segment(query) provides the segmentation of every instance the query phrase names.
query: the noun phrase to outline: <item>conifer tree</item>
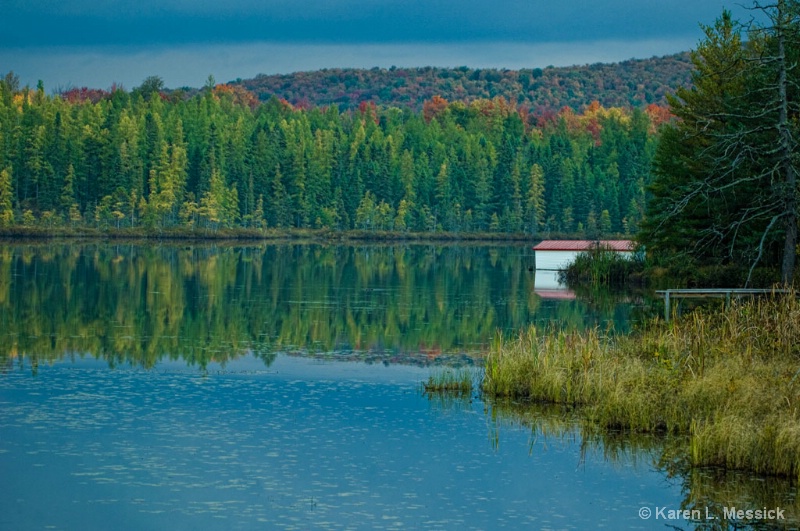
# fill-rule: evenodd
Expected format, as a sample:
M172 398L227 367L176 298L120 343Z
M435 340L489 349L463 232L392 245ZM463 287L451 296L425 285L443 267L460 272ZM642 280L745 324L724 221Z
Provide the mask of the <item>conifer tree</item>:
M530 177L529 188L526 205L526 211L528 222L528 230L530 234L537 235L543 227L545 223L544 183L544 176L542 167L538 164L532 164L530 172Z
M640 238L649 249L668 257L682 256L703 263L731 263L749 265L748 283L756 265L767 264L780 269L782 282L789 283L793 276L796 251L798 210L798 118L800 114L800 74L795 66L800 58L800 8L796 0L778 0L775 4L755 7L765 14L769 24L749 27L747 44L742 39L743 28L726 10L714 26L705 28L706 38L692 55L695 69L693 89L679 89L671 103L672 111L680 120L663 130L653 167L655 177L650 189L652 195ZM635 222L632 211L642 207L632 201L626 216L629 228Z
M9 168L4 168L0 173L0 226L5 227L11 226L14 222L13 200L13 194L11 178L11 172Z

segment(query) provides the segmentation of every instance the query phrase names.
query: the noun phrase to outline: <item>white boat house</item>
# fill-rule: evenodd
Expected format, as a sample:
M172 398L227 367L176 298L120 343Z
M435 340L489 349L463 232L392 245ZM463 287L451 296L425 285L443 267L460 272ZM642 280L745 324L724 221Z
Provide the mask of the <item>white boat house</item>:
M634 253L634 242L630 240L545 240L534 246L536 271L558 271L566 269L576 258L581 253L589 252L594 249L603 248L620 254L627 258L632 258Z

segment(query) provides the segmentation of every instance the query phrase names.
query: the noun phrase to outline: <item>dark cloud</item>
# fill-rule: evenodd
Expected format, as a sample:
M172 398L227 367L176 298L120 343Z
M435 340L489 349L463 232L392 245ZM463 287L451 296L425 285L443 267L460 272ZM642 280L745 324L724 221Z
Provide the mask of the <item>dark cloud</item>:
M726 6L741 20L750 16L735 0L446 0L126 0L5 0L0 15L0 73L13 69L32 87L41 78L47 87L80 86L106 87L121 82L128 88L138 85L146 75L161 75L169 86L201 86L210 72L222 81L261 73L283 73L329 67L458 66L513 68L613 61L675 53L693 48L702 36L699 23L712 24Z
M506 41L510 42L562 42L580 40L667 38L698 34L698 22L710 23L720 14L724 5L742 13L735 3L715 0L640 0L548 1L542 0L403 0L311 0L279 1L232 0L225 2L192 2L188 0L87 2L72 0L57 3L41 0L11 0L0 20L0 47L180 44L184 43L247 42L366 43Z
M634 57L647 57L685 50L693 46L691 39L672 40L616 41L532 44L523 43L367 44L277 44L267 43L212 45L208 44L173 47L150 47L142 49L128 47L90 48L54 48L0 49L0 66L14 70L20 76L24 85L35 86L40 78L48 90L76 86L107 88L114 84L130 88L137 86L149 75L159 75L170 88L185 86L199 87L204 84L209 74L213 74L218 82L251 77L261 73L270 74L343 67L353 68L434 66L451 67L466 65L475 68L508 68L513 69L620 61Z

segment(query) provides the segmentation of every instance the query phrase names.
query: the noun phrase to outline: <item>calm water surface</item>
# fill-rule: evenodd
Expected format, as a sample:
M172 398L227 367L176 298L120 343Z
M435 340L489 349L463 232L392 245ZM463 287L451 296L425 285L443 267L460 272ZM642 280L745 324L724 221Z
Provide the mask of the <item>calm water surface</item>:
M529 429L513 425L492 425L479 401L449 407L424 398L418 388L426 373L418 369L317 361L280 355L268 369L260 360L249 358L232 363L224 371L212 366L206 376L170 363L148 371L129 367L110 370L101 362L83 361L40 367L37 379L16 370L2 380L0 467L4 480L0 522L3 529L105 529L109 521L127 529L464 529L617 528L622 522L641 527L637 512L641 505L680 501L680 488L645 464L606 462L600 454L581 458L580 440L573 435L533 438Z
M509 332L533 322L573 326L628 326L635 309L628 298L587 301L568 293L538 295L525 247L330 247L303 245L236 247L64 245L0 246L0 529L613 529L726 528L718 522L641 519L639 509L786 506L796 515L796 492L791 485L763 479L685 470L674 450L681 443L654 438L600 437L582 431L570 412L488 403L475 396L459 399L424 396L419 387L436 365L480 366L480 354L498 329Z

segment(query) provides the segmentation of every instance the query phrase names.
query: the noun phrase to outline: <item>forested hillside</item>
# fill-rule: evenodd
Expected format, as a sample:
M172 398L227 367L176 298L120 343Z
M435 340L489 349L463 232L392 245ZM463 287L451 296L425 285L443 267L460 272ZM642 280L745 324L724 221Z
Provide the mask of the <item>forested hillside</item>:
M560 110L564 105L580 111L595 100L605 107L635 108L653 103L666 106L666 94L674 92L678 87L691 85L691 62L688 52L669 56L607 64L514 70L498 69L445 68L331 69L282 75L260 75L253 79L235 82L255 93L263 102L274 96L298 106L322 106L335 104L341 109L356 108L363 102L421 110L424 102L437 95L451 101L469 102L479 99L490 99L499 96L540 113Z
M657 125L669 117L665 109L655 105L632 110L591 105L579 114L568 109L538 116L500 97L464 103L435 98L425 103L423 112L361 104L356 110L341 111L336 107L297 108L274 98L262 104L240 86L218 85L192 95L159 92L160 81L151 79L132 91L75 90L49 97L43 87L19 89L11 75L0 81L0 226L96 225L102 227L294 227L410 231L570 232L589 236L612 232L631 233L642 216Z

